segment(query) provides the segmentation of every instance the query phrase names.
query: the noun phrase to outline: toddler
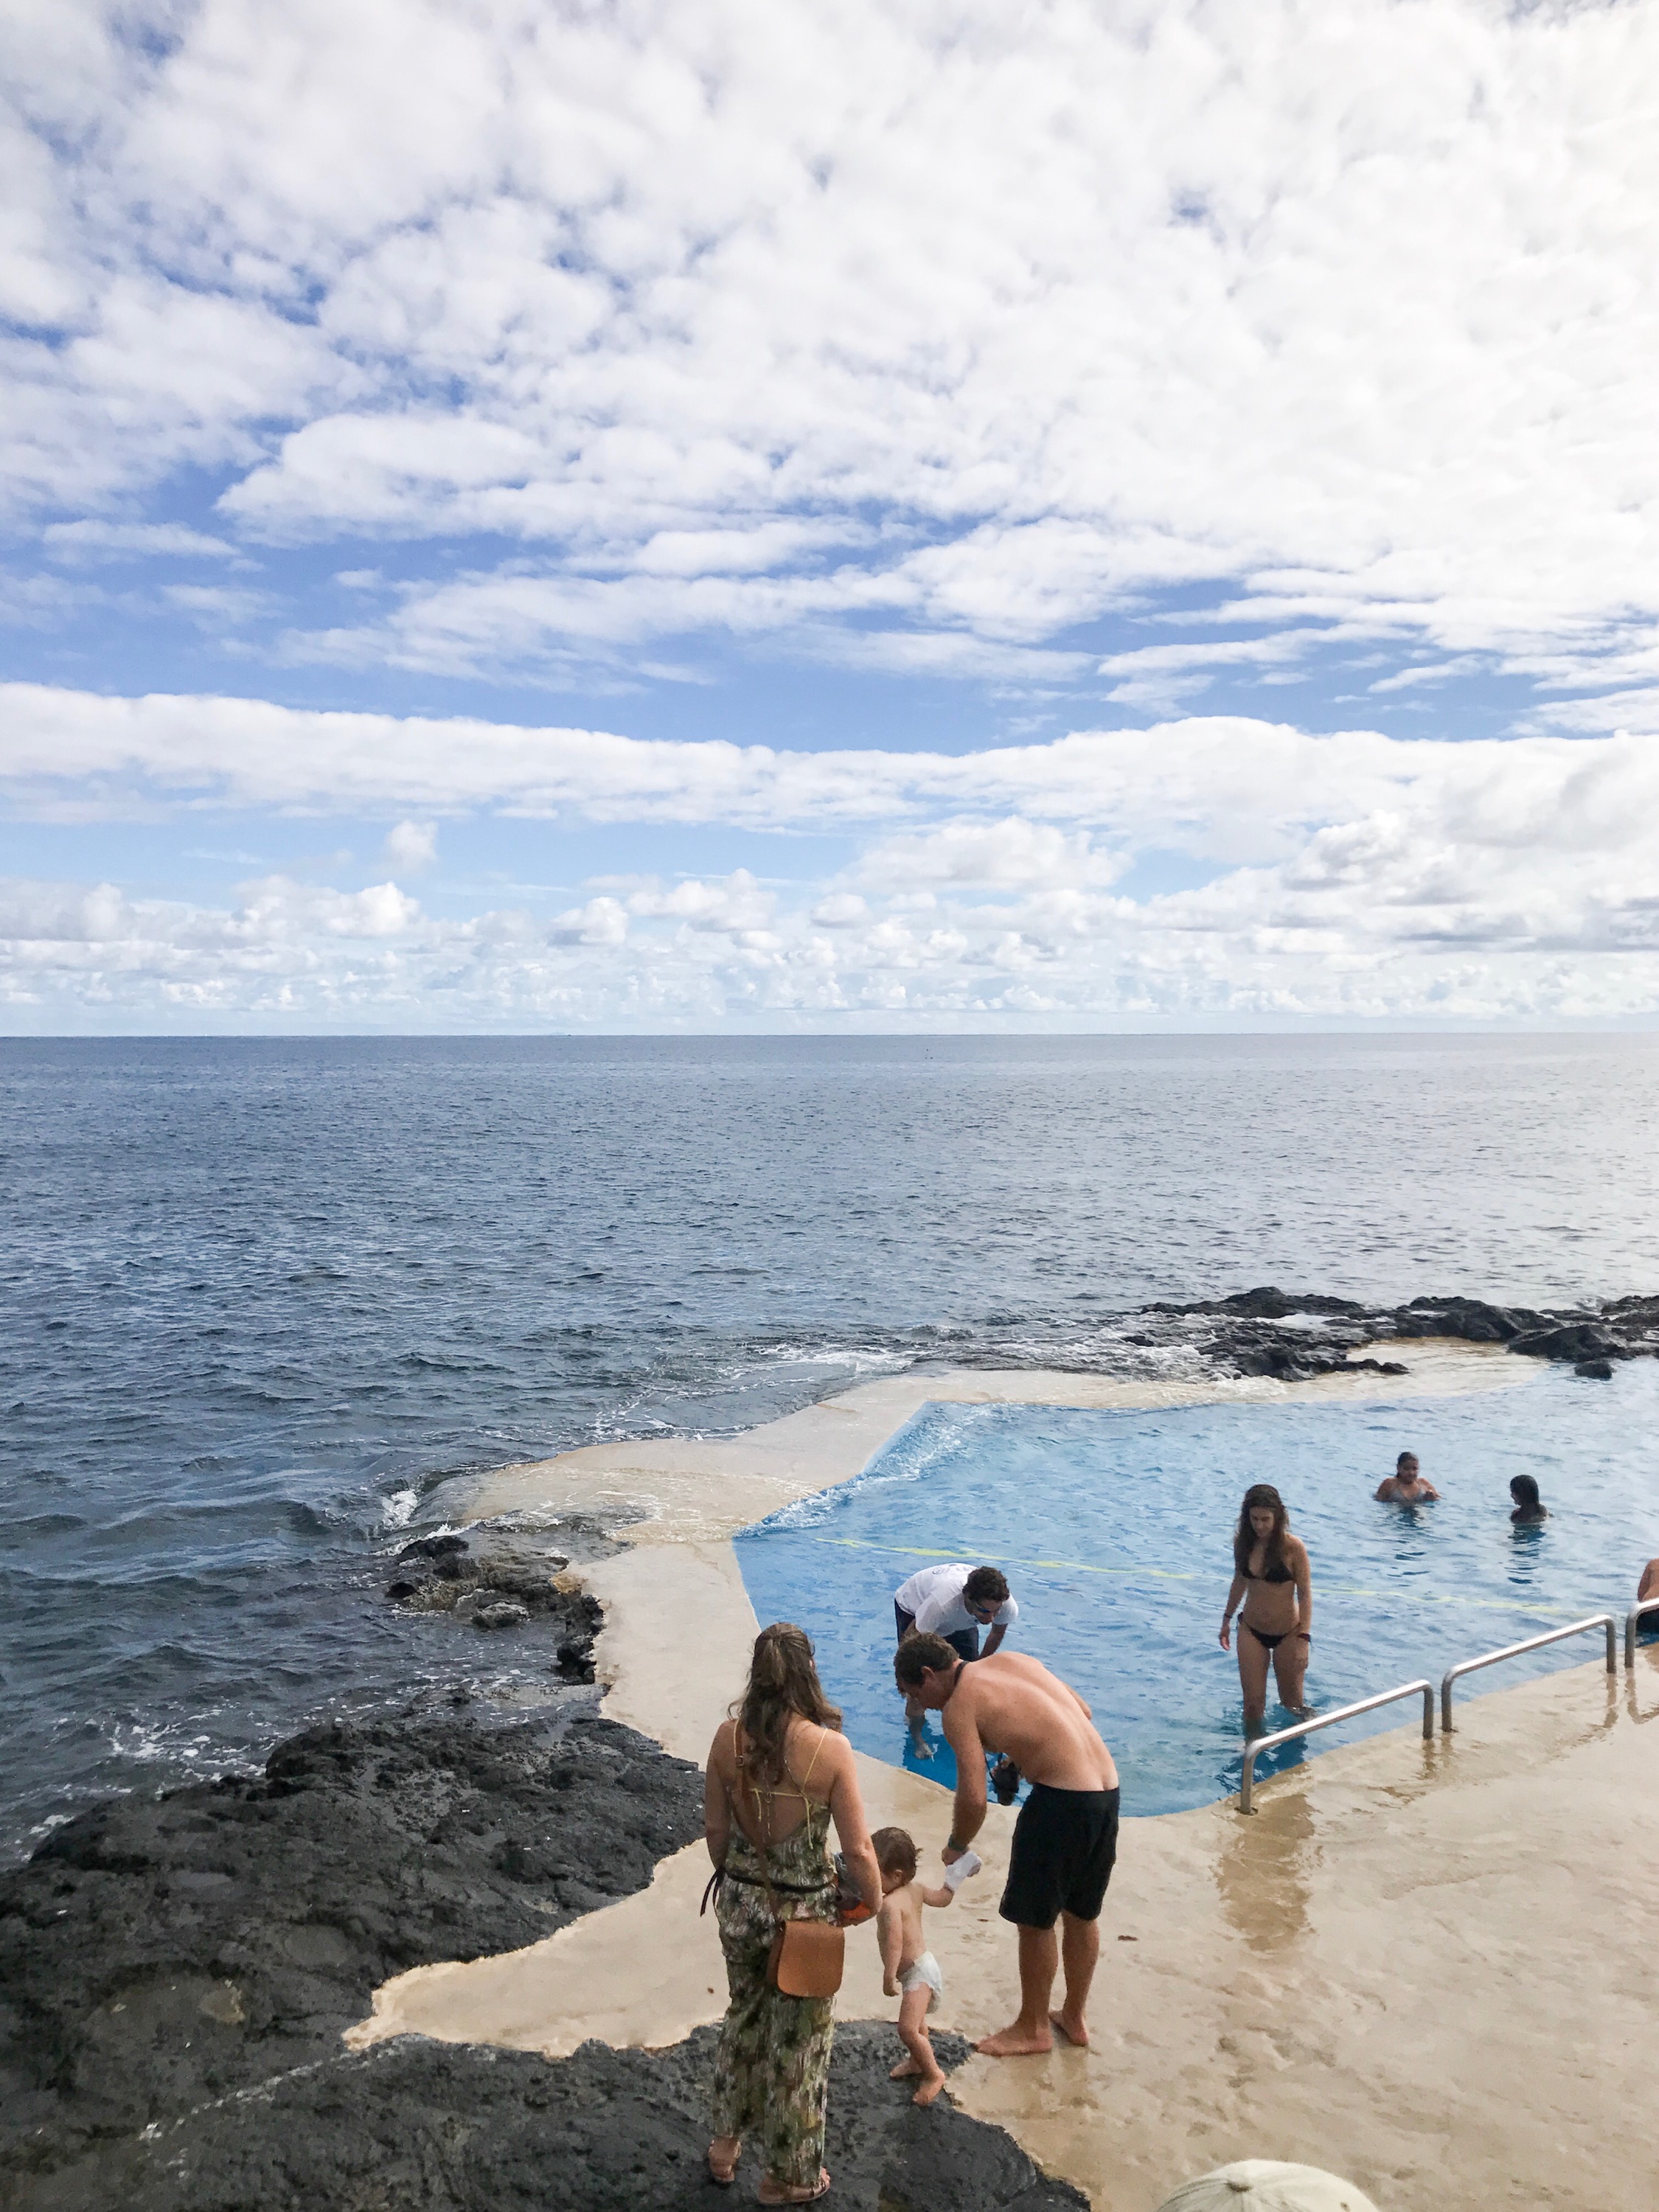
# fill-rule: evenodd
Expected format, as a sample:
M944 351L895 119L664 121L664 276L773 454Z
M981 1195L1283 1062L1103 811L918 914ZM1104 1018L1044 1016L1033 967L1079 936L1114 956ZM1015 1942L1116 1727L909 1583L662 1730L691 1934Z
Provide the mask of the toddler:
M877 1830L872 1839L882 1879L884 1894L877 1923L885 1995L902 1996L897 2031L908 2055L891 2069L891 2079L920 2077L913 2101L922 2107L931 2105L945 2084L945 2076L935 2058L926 2022L943 1990L942 1976L933 1954L924 1946L922 1907L948 1907L960 1882L981 1869L978 1856L966 1852L948 1869L944 1887L929 1888L917 1882L918 1850L910 1835L900 1827Z

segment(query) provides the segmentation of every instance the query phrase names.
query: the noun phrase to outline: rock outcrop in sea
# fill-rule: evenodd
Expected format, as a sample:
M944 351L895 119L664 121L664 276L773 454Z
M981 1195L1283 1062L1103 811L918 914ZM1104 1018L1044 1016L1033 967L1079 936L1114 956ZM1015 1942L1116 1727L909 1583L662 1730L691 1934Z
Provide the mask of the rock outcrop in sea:
M550 1620L562 1633L557 1647L557 1671L567 1682L593 1681L593 1640L602 1620L599 1606L569 1570L570 1555L480 1524L466 1536L448 1533L416 1538L400 1550L386 1596L408 1609L449 1615L485 1632L524 1626L533 1618ZM595 1556L595 1546L588 1545L586 1556Z
M1147 1346L1178 1340L1232 1373L1297 1381L1343 1370L1404 1373L1406 1364L1352 1356L1364 1346L1394 1340L1451 1338L1575 1366L1576 1372L1607 1380L1615 1361L1659 1354L1659 1296L1632 1296L1579 1309L1552 1310L1499 1304L1461 1296L1420 1297L1402 1306L1374 1305L1316 1293L1291 1294L1270 1285L1215 1300L1148 1305L1135 1318L1144 1327L1127 1341Z

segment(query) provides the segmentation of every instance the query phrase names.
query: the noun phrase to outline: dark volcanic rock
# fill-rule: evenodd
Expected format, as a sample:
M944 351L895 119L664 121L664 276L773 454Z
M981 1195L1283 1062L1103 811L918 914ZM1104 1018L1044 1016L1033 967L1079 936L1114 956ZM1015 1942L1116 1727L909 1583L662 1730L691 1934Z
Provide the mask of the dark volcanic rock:
M592 1715L489 1729L461 1719L318 1727L277 1747L261 1777L231 1777L152 1798L106 1802L58 1829L26 1865L0 1875L0 2172L44 2175L106 2144L337 2052L339 2031L366 2014L373 1987L410 1966L521 1948L583 1912L647 1885L659 1859L702 1832L699 1771L629 1729Z
M1576 1362L1589 1359L1602 1360L1628 1356L1601 1328L1590 1323L1580 1322L1543 1328L1515 1336L1508 1347L1515 1352L1559 1362Z
M594 2042L553 2064L529 2054L407 2039L328 2063L195 2114L120 2152L28 2191L21 2212L707 2212L715 2202L751 2203L759 2167L749 2154L729 2199L711 2188L704 2166L714 2031L705 2028L668 2051L615 2051ZM835 2180L833 2202L850 2212L1087 2212L1081 2193L1042 2176L1006 2134L939 2104L922 2112L886 2074L899 2048L890 2027L854 2022L838 2028L832 2068L826 2160ZM946 2067L961 2063L968 2046L942 2035L936 2045Z
M1632 1297L1604 1303L1591 1311L1546 1312L1457 1296L1418 1297L1401 1308L1367 1307L1343 1299L1262 1286L1222 1299L1145 1307L1141 1313L1201 1324L1186 1340L1202 1356L1237 1373L1298 1381L1342 1370L1409 1371L1399 1364L1350 1358L1349 1354L1370 1340L1449 1337L1561 1362L1609 1361L1659 1352L1659 1297ZM1135 1346L1167 1340L1136 1334L1126 1340Z
M450 1617L481 1631L513 1631L536 1622L550 1626L557 1639L557 1669L568 1682L593 1681L593 1640L603 1620L598 1601L568 1572L568 1553L483 1526L468 1537L448 1534L411 1540L398 1555L398 1572L386 1589L387 1598L407 1609ZM617 1547L607 1537L590 1537L585 1548Z
M1390 1316L1396 1334L1401 1336L1449 1336L1473 1342L1511 1342L1527 1331L1540 1327L1544 1317L1530 1310L1499 1307L1481 1300L1455 1297L1439 1298L1419 1297Z
M1369 1310L1353 1301L1317 1294L1300 1295L1285 1293L1275 1286L1267 1285L1231 1295L1220 1300L1206 1301L1183 1306L1156 1306L1147 1310L1185 1313L1209 1313L1247 1319L1278 1321L1299 1313L1323 1316L1364 1319Z
M1590 1379L1612 1380L1613 1370L1609 1360L1603 1358L1594 1358L1579 1361L1574 1367L1576 1376Z

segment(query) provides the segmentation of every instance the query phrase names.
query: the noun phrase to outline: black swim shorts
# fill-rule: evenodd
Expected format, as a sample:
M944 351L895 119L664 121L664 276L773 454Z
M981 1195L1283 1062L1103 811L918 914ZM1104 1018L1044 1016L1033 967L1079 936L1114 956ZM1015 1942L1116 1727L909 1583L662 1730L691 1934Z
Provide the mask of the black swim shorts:
M1119 1789L1102 1791L1063 1790L1034 1784L1017 1822L1007 1881L1000 1906L1000 1917L1023 1926L1048 1929L1062 1911L1081 1920L1098 1917L1115 1860L1120 1800Z
M977 1627L971 1627L966 1631L951 1632L944 1638L964 1662L973 1662L980 1656L980 1639ZM897 1641L902 1643L915 1626L915 1617L898 1605L895 1599L895 1614Z

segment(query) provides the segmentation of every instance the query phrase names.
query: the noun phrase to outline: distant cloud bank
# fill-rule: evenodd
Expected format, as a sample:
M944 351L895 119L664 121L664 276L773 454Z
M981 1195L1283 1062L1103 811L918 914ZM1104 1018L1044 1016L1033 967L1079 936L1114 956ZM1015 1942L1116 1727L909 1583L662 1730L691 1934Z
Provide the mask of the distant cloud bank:
M0 963L14 1006L89 1007L113 991L135 1009L362 1024L788 1025L845 1017L956 1021L1257 1018L1623 1018L1651 1006L1659 975L1659 749L1637 738L1407 743L1364 731L1327 737L1243 720L1194 720L953 756L919 752L798 753L714 744L647 744L605 732L313 714L222 698L118 700L7 687L0 772L45 817L95 805L113 815L254 806L363 816L425 812L389 823L382 858L406 878L438 861L437 822L498 812L744 829L775 840L780 873L592 878L566 908L482 907L459 918L428 914L393 878L352 892L269 876L245 885L234 911L125 896L113 887L12 883L0 919ZM832 825L844 830L853 857L826 876L802 875L789 842ZM1182 889L1155 887L1172 856L1192 877Z

